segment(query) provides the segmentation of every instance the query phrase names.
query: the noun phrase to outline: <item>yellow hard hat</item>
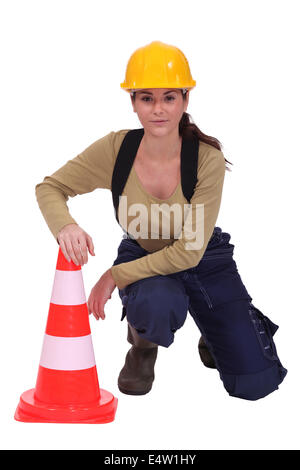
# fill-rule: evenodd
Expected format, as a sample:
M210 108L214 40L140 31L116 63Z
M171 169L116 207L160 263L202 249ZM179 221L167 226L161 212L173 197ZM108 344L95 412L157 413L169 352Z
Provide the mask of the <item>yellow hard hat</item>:
M197 83L192 78L188 62L181 50L174 46L158 41L154 41L149 44L136 50L131 56L128 62L126 71L125 80L120 87L129 92L132 90L148 88L179 88L192 89Z

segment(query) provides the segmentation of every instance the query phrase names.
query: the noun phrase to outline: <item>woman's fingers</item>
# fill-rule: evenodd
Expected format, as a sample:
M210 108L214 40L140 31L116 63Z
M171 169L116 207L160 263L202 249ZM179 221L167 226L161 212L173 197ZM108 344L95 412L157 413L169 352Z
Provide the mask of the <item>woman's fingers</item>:
M105 317L105 315L101 306L100 302L95 300L93 305L94 305L93 309L93 313L96 319L99 320L100 317L103 321Z
M80 245L78 239L73 239L72 242L73 251L75 254L76 260L78 265L82 265L84 264L83 260L83 256L82 254Z
M79 244L77 240L75 241L71 239L66 239L65 242L66 250L69 256L76 265L80 265L84 264L83 261L83 257L81 253L81 249Z
M107 300L111 298L110 291L109 287L105 287L105 284L103 284L105 281L103 276L95 285L92 289L88 301L88 307L89 315L91 312L98 321L100 317L103 321L106 317L104 310L104 307L107 301Z
M103 308L101 301L98 301L95 297L94 299L94 295L93 291L92 291L88 300L88 311L90 315L92 313L96 320L99 320L99 318L104 319L105 317L104 311Z
M77 265L85 265L88 261L88 250L95 257L94 247L92 239L83 229L76 224L68 224L59 231L57 239L62 249L63 254L68 261L73 261Z
M80 237L79 240L79 246L81 253L82 260L83 260L82 264L86 264L88 261L88 253L86 241L84 237Z
M92 239L88 234L86 237L86 242L90 253L94 256L95 256L94 246L93 243Z
M99 319L100 317L103 321L105 317L105 314L104 316L100 306L100 302L97 302L96 306L96 310L98 318Z
M101 302L98 302L98 313L99 317L103 320L105 319L104 306L105 305Z
M92 313L96 320L99 320L100 317L103 321L105 319L105 315L103 307L101 304L102 303L95 300L89 300L88 303L88 311L90 315Z
M74 251L72 243L70 239L66 239L65 242L66 250L69 256L73 262L77 265L78 265L77 259Z
M96 320L99 320L99 316L97 312L97 308L95 304L95 301L89 300L88 307L89 312L90 314L92 313Z

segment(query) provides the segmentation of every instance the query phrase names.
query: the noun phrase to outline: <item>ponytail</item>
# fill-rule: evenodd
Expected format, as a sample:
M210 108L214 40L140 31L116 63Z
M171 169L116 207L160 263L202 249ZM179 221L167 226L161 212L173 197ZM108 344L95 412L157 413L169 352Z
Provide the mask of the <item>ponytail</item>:
M204 142L216 148L221 151L222 147L220 142L217 138L209 136L203 133L196 125L193 121L189 113L184 112L181 119L179 123L179 134L183 137L187 139L198 138L200 142ZM224 157L226 163L233 165L233 164ZM226 166L227 172L232 170ZM183 94L183 98L185 99L185 94Z

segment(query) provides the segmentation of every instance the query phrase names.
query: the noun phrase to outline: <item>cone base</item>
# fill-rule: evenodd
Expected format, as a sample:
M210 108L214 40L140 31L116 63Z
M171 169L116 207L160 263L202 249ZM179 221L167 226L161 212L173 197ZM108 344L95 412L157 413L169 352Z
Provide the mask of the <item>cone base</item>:
M79 405L60 406L55 404L44 403L35 399L34 394L36 389L30 389L21 395L19 404L14 415L15 420L23 422L33 422L40 423L44 422L51 423L88 423L95 424L108 423L114 420L117 407L118 399L114 397L111 393L103 389L100 389L100 399L96 402Z

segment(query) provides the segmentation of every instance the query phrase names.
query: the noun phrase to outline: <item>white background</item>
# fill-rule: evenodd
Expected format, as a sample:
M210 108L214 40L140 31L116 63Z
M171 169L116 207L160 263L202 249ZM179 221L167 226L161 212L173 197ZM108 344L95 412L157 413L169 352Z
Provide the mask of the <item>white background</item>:
M10 1L1 1L0 18L1 67L1 258L2 262L1 369L1 449L299 449L299 302L299 80L299 18L297 1L267 1L135 1ZM116 288L105 308L106 320L97 322L92 316L91 323L100 387L112 392L119 400L115 422L103 425L27 424L14 421L14 414L21 393L35 384L54 277L58 247L39 210L35 196L35 186L94 141L112 131L141 127L137 115L132 112L129 95L119 87L132 51L154 40L159 40L179 47L187 57L197 86L191 93L188 111L199 128L222 141L224 156L235 165L226 173L222 203L217 225L230 234L239 271L255 305L281 327L274 337L279 357L289 373L277 391L258 401L248 401L228 396L217 371L205 368L200 361L197 349L199 333L190 315L169 349L159 348L154 386L148 395L135 397L122 394L117 388L117 378L128 349L126 321L120 323L121 303ZM87 297L96 280L113 264L123 234L114 217L111 192L101 189L68 201L70 214L93 237L96 255L82 269Z

